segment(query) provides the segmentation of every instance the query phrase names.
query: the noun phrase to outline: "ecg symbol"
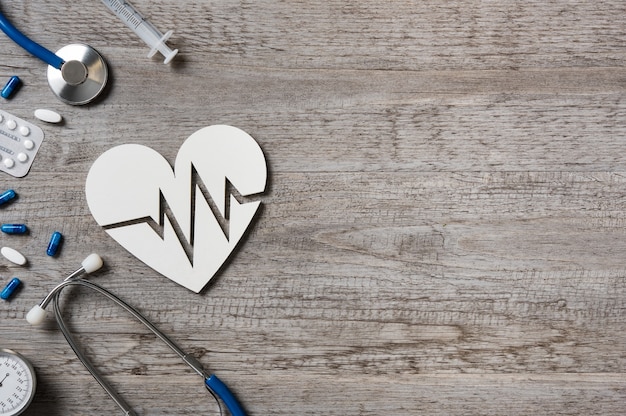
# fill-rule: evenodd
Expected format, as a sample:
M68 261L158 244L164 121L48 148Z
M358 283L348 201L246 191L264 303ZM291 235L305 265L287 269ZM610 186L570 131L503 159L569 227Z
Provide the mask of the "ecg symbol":
M195 224L196 202L197 192L200 191L200 193L210 208L214 218L216 219L227 241L229 240L230 222L231 209L230 208L230 196L234 197L236 201L241 204L255 201L254 195L249 195L243 196L229 180L225 177L225 182L224 215L223 215L192 163L191 170L191 191L190 206L191 224L189 232L190 237L189 240L185 237L185 233L161 190L159 188L159 222L155 221L152 217L146 216L121 222L110 224L103 226L105 230L145 223L150 226L159 237L163 240L165 239L164 230L166 217L172 227L181 246L184 250L191 265L193 266L194 250Z

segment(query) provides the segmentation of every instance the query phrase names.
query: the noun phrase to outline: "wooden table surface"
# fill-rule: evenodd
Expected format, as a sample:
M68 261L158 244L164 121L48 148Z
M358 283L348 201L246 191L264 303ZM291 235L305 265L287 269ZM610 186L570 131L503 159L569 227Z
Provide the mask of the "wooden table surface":
M30 260L25 268L0 259L1 284L18 275L25 284L10 302L0 301L0 346L19 351L33 363L38 376L37 396L25 415L113 415L122 413L83 368L50 317L43 327L27 326L23 315L91 252L101 253L107 266L91 277L141 310L163 330L227 383L251 415L623 415L626 407L626 7L625 1L372 1L132 1L160 31L175 30L170 44L181 51L170 66L146 57L149 48L98 1L7 0L0 7L18 28L53 51L77 41L93 45L108 61L112 77L105 97L88 106L74 107L58 102L47 86L45 65L0 35L0 81L17 74L25 83L12 99L0 101L0 108L43 127L46 138L29 174L20 180L0 172L0 189L14 188L20 198L0 208L1 223L27 223L31 233L21 236L0 235L0 245L14 247ZM192 132L215 123L241 127L258 141L267 157L269 180L259 215L239 247L204 291L197 295L161 276L118 245L94 220L85 201L85 178L96 157L116 145L135 143L151 147L173 164L181 144ZM66 316L87 354L140 415L219 415L216 404L193 373L159 341L117 307L85 290L75 289L62 298ZM62 125L45 125L32 116L36 108L50 108L65 117ZM57 229L66 237L59 257L44 254L51 231Z

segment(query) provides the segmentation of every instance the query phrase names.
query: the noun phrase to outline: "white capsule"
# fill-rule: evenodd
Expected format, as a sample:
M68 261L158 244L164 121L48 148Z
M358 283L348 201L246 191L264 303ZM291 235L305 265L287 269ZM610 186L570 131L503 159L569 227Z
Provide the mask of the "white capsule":
M59 114L51 110L45 109L37 109L34 113L35 117L42 121L50 123L57 123L61 122L62 118L63 117Z
M26 264L26 258L20 253L16 250L12 248L8 247L1 247L0 252L5 258L11 262L19 265L23 265Z

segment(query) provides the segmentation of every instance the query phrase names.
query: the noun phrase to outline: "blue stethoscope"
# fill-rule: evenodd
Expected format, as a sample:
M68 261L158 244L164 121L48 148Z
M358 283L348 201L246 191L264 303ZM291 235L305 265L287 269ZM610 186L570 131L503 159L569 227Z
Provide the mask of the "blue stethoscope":
M102 56L93 48L84 44L72 44L64 47L54 53L27 37L11 24L4 14L0 13L0 28L6 35L31 54L48 64L47 76L49 85L55 95L62 101L68 104L75 105L87 104L99 96L105 88L108 78L108 71L106 63Z
M232 416L245 416L244 410L230 390L219 378L206 372L198 360L190 354L186 353L175 343L158 329L142 314L108 290L97 284L77 277L84 273L91 273L99 269L103 264L101 257L95 253L90 255L81 263L82 267L71 274L62 282L52 289L44 299L30 310L26 317L27 321L34 325L42 323L46 314L45 309L49 303L53 302L55 317L60 330L79 359L96 380L122 410L126 416L137 416L132 409L117 393L100 374L79 348L67 326L62 316L59 303L59 297L62 290L68 286L79 285L95 291L106 297L126 310L149 329L171 349L188 365L199 375L203 377L204 383L209 392L217 399L221 411L223 403Z

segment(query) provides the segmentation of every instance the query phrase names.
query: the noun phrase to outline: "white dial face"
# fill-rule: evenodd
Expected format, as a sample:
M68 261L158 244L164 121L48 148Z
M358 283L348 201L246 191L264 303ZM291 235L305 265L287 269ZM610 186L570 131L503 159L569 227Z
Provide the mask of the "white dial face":
M22 413L30 403L34 395L35 387L35 375L32 367L23 357L9 350L2 349L0 352L0 415L5 416L9 415L12 416Z

